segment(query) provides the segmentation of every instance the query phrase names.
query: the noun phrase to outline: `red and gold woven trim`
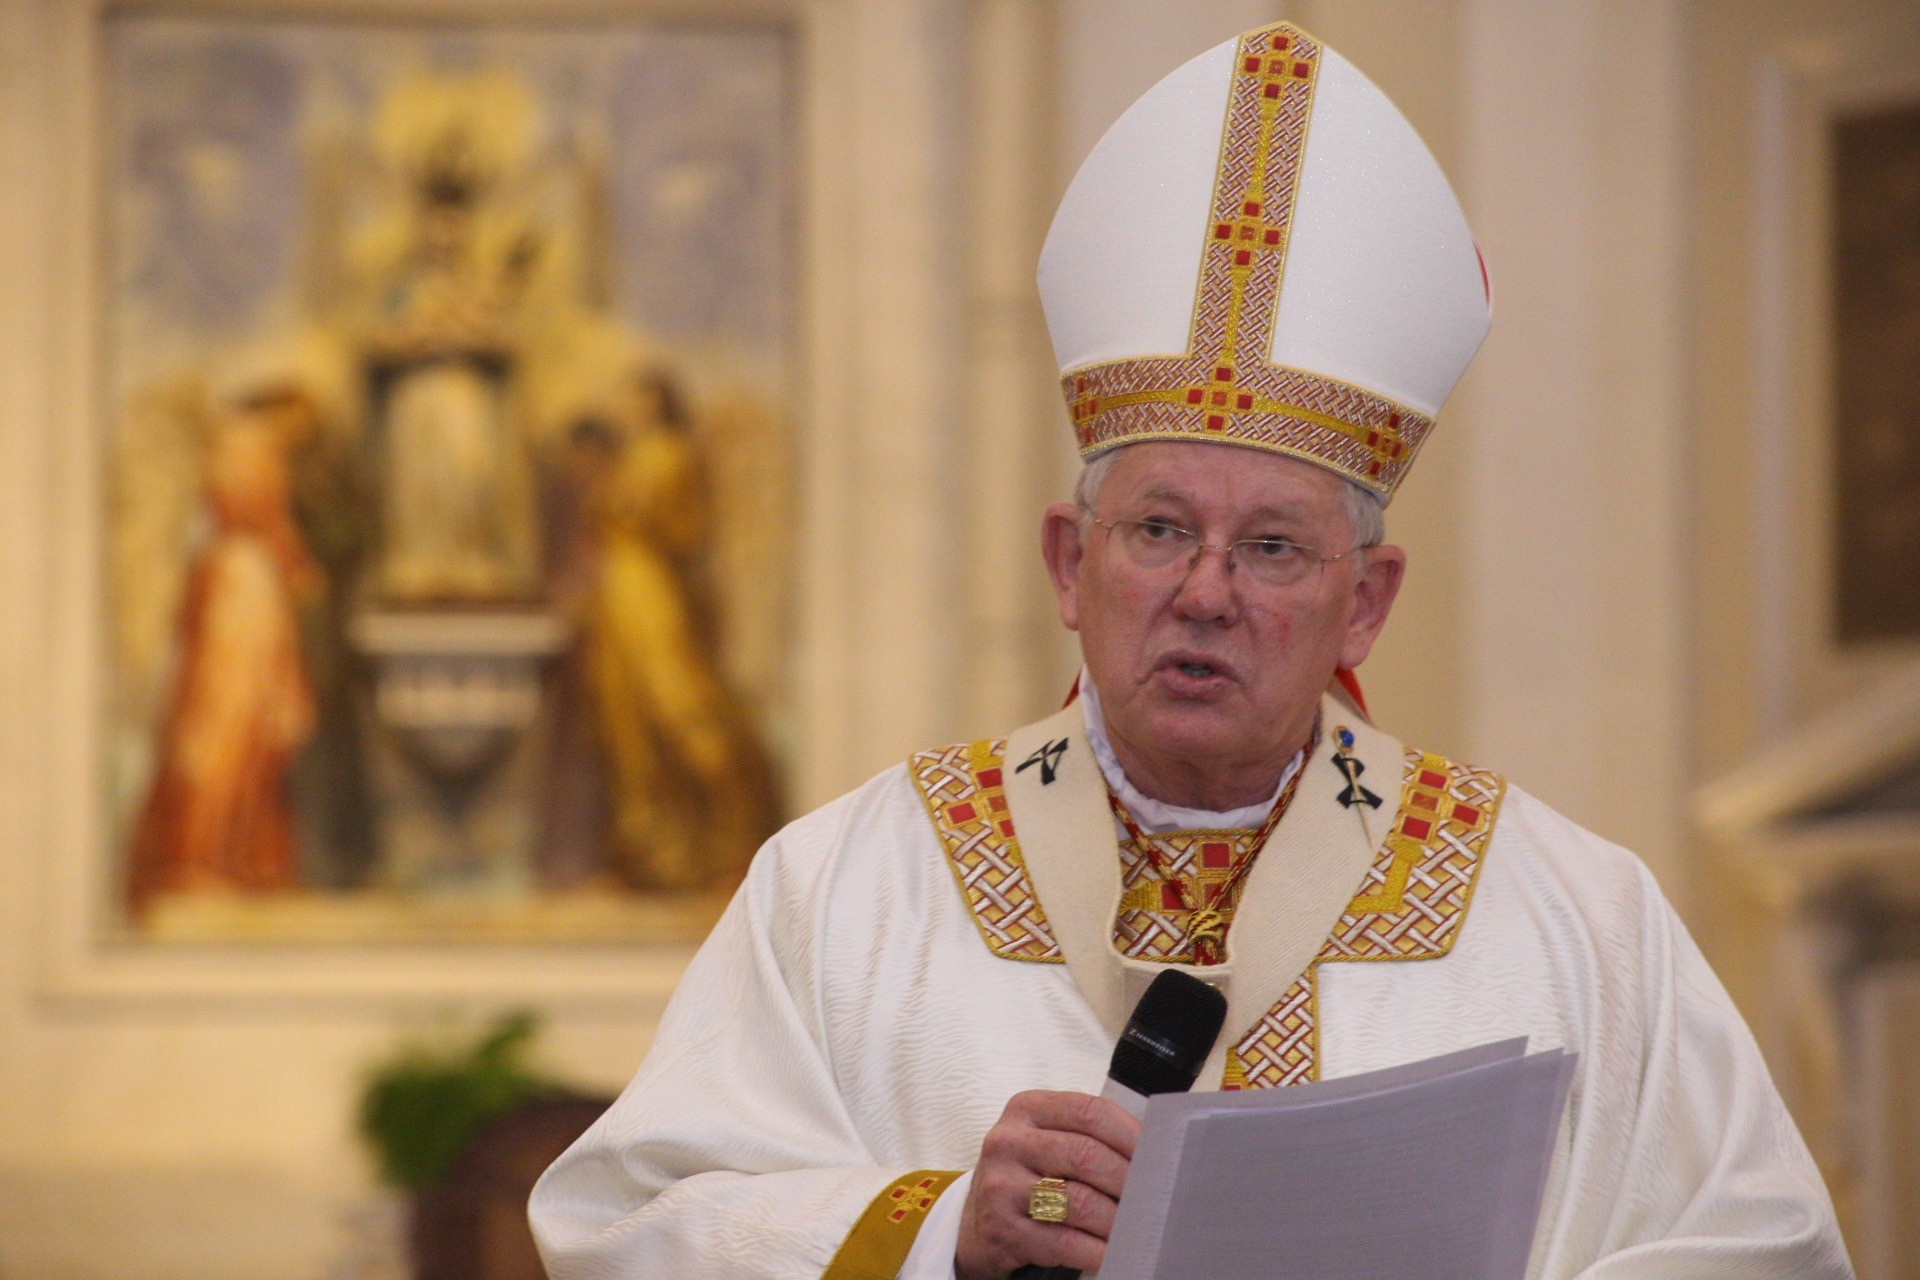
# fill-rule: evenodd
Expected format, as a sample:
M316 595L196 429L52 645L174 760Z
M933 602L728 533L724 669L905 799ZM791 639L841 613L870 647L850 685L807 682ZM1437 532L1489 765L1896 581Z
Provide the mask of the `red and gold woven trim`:
M1368 879L1319 955L1319 962L1429 959L1449 952L1467 912L1482 859L1505 789L1505 781L1494 773L1410 749L1399 813L1382 855L1369 870Z
M928 1213L942 1192L961 1175L956 1171L915 1170L900 1177L873 1198L822 1274L822 1280L894 1280L905 1261Z
M1174 879L1164 879L1143 839L1131 838L1119 843L1123 889L1114 924L1115 949L1128 958L1167 963L1194 964L1193 943L1187 927L1193 912L1187 907L1188 896L1218 912L1229 927L1244 886L1244 879L1233 879L1233 872L1258 852L1257 842L1265 834L1248 829L1182 831L1148 835Z
M1005 739L954 745L921 752L909 760L909 770L947 855L951 869L989 950L1004 958L1044 963L1065 962L1033 890L1013 827L1004 790L1003 763Z
M1221 1089L1226 1090L1273 1087L1294 1084L1317 1077L1318 1016L1316 970L1311 966L1238 1044L1227 1058Z
M1142 830L1110 790L1109 801L1126 834L1119 847L1123 889L1113 925L1113 945L1123 956L1152 962L1207 965L1217 963L1253 862L1292 803L1304 770L1296 770L1259 829L1192 829L1153 833ZM1221 936L1203 945L1194 934L1196 905L1216 916Z
M1360 890L1307 970L1229 1054L1223 1089L1282 1086L1319 1078L1317 969L1332 962L1436 959L1450 952L1466 916L1506 785L1497 774L1411 749L1395 824Z
M1433 425L1433 419L1382 397L1321 376L1259 362L1243 368L1186 359L1172 360L1150 358L1117 362L1077 370L1062 381L1083 456L1145 440L1195 438L1229 442L1299 457L1335 470L1383 496L1392 494Z
M1072 369L1061 380L1082 455L1141 440L1197 438L1226 441L1298 456L1332 468L1384 496L1392 494L1433 424L1431 418L1381 396L1316 374L1268 364L1321 50L1316 40L1285 22L1245 34L1238 45L1187 354L1175 357L1143 357Z

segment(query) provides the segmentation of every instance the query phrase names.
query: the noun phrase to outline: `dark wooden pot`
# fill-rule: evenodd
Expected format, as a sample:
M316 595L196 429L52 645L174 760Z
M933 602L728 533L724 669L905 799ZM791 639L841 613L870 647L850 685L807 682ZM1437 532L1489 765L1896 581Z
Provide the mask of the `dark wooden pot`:
M440 1185L415 1196L410 1227L415 1280L546 1280L527 1221L527 1201L538 1176L611 1105L611 1099L559 1096L532 1102L490 1120L477 1132Z

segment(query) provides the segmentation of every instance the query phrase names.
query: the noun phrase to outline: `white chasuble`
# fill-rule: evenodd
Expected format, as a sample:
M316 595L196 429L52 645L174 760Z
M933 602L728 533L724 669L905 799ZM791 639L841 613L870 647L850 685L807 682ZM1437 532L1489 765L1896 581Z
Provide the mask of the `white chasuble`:
M788 827L768 843L672 998L645 1063L618 1102L539 1182L530 1210L554 1280L624 1277L947 1277L970 1167L1009 1097L1026 1089L1099 1091L1115 1034L1160 962L1122 957L1113 941L1124 888L1114 822L1078 705L1008 738L929 750ZM1242 886L1220 965L1189 970L1223 987L1230 1015L1198 1088L1268 1087L1371 1070L1524 1034L1534 1049L1566 1047L1580 1056L1529 1271L1536 1278L1836 1278L1851 1275L1824 1188L1739 1016L1641 863L1489 773L1403 747L1331 698L1293 796Z

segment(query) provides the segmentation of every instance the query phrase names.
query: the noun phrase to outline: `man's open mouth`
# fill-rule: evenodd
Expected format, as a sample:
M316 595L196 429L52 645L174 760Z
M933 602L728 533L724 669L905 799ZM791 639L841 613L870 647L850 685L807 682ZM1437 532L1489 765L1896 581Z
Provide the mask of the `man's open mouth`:
M1176 650L1162 655L1157 665L1158 669L1190 681L1202 682L1217 679L1234 679L1234 671L1231 664L1207 654L1193 651L1183 652Z

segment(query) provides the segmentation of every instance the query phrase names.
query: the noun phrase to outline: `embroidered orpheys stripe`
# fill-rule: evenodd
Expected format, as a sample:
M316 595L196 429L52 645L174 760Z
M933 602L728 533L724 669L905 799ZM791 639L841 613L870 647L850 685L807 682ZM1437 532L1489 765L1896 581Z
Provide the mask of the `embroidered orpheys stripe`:
M1490 772L1410 749L1394 824L1355 897L1304 974L1236 1045L1223 1078L1222 1088L1273 1087L1319 1078L1318 968L1326 963L1434 959L1449 953L1465 919L1505 789L1505 780Z
M915 1170L896 1179L872 1199L822 1274L822 1280L894 1280L905 1261L930 1209L941 1193L960 1176L958 1171Z
M918 753L909 762L909 773L919 791L975 923L990 950L1004 958L1044 963L1065 963L1035 895L1010 817L1004 789L1003 760L1006 743L1001 739L948 746Z
M1061 382L1082 453L1147 439L1220 438L1301 457L1332 467L1378 493L1391 495L1433 425L1432 418L1383 397L1314 373L1268 364L1321 53L1318 42L1284 22L1246 34L1238 43L1208 224L1194 230L1205 238L1188 348L1184 355L1127 359L1072 369Z
M1506 787L1497 774L1410 749L1398 814L1382 855L1370 869L1367 880L1321 952L1320 962L1437 958L1450 950L1466 915L1483 856Z

